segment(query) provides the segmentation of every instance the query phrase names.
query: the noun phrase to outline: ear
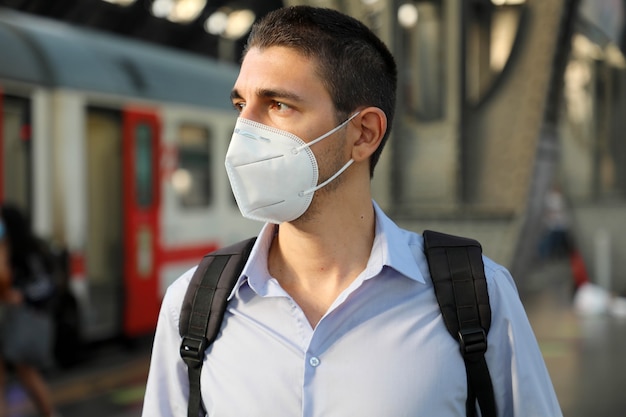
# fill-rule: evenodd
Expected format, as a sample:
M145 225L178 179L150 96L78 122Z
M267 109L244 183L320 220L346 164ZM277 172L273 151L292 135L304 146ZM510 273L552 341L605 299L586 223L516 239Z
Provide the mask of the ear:
M359 135L355 140L352 151L352 158L357 162L363 161L369 159L370 155L378 148L387 129L387 119L385 114L380 108L374 107L367 107L360 111L357 117L351 123L356 129Z

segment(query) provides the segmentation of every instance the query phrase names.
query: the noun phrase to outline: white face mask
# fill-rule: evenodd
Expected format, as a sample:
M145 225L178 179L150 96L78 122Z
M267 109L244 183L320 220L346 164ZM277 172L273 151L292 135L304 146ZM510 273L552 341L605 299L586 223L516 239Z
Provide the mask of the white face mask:
M355 161L350 160L336 173L318 186L318 165L310 146L331 135L343 127L359 113L355 113L349 119L330 131L308 143L291 133L239 117L226 155L225 166L236 201L243 216L250 219L279 224L297 219L306 211L312 200L314 192L334 180Z

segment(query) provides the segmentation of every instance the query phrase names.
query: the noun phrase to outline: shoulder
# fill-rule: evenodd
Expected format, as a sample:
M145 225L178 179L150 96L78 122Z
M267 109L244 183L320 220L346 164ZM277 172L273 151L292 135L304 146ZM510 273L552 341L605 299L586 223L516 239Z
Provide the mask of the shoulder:
M514 323L525 323L527 319L525 308L521 300L515 280L507 268L495 262L488 258L484 258L485 270L485 274L487 281L488 294L492 312L492 326L499 324L508 326L515 325Z
M516 284L509 270L504 266L495 262L487 256L483 256L483 259L485 275L490 294L497 295L497 293L510 293L516 297L519 297Z
M163 298L161 309L161 315L166 314L174 321L178 323L180 317L181 307L192 277L197 267L196 265L185 272L168 287Z

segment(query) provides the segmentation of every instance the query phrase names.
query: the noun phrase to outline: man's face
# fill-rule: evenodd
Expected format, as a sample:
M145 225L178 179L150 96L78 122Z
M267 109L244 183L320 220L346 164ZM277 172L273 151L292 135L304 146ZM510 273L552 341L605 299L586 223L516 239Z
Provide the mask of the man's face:
M234 105L240 112L241 117L284 130L296 135L307 142L325 133L335 127L334 109L330 95L315 72L316 64L312 59L303 56L292 49L284 47L271 47L263 50L256 48L250 49L245 56L239 76L233 89L232 100ZM330 140L312 146L321 145Z
M289 132L308 142L313 140L328 132L338 125L331 97L315 71L316 62L287 47L271 47L266 49L251 48L247 53L231 95L233 104L240 112L240 117ZM351 148L345 139L349 126L312 145L311 149L316 157L319 171L318 184L322 183L341 169L351 158ZM304 221L317 213L320 206L324 204L320 198L332 195L343 181L346 173L316 192L310 207L300 220Z

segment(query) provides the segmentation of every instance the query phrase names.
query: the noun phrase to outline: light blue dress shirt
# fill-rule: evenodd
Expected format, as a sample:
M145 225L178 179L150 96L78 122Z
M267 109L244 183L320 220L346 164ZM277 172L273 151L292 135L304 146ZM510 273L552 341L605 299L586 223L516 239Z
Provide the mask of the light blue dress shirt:
M267 256L275 225L264 227L231 297L219 337L206 353L201 378L203 403L210 417L420 417L465 416L466 374L458 343L447 333L434 293L420 235L399 228L374 204L376 215L376 235L367 267L337 299L313 330L301 309L268 272ZM499 416L555 417L562 416L548 373L509 271L484 257L492 314L492 323L488 338L489 347L486 356L493 382ZM187 369L178 352L180 344L178 328L180 306L194 270L190 270L170 286L164 298L156 331L142 417L186 417L188 390Z

